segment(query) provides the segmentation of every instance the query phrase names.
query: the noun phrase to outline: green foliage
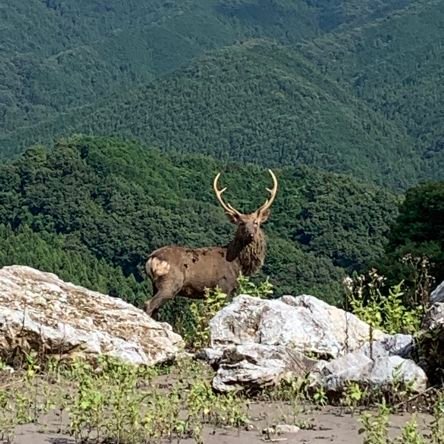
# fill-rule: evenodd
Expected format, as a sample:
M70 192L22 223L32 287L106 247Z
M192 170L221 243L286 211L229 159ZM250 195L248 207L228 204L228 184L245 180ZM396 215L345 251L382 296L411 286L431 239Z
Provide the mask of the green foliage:
M189 393L188 402L190 415L198 418L202 421L216 425L227 425L233 427L239 427L247 423L247 418L245 410L246 401L234 393L230 393L223 396L216 395L208 381L197 381L191 388Z
M322 36L301 48L303 53L327 76L335 79L346 87L362 102L366 103L398 128L414 142L416 154L422 157L422 179L442 179L444 156L442 130L442 119L443 73L444 46L442 44L442 23L444 19L444 11L441 0L421 0L410 3L401 11L386 16L383 20L377 20L359 27L346 29L342 32Z
M175 331L181 335L190 350L198 350L209 345L210 335L209 326L209 322L216 314L228 301L227 295L223 293L220 289L206 291L205 299L200 301L192 301L182 300L170 302L161 308L159 317L162 321L170 323Z
M417 422L414 416L403 428L401 435L397 441L400 444L425 444L426 442L423 437L419 432Z
M439 283L444 280L444 181L425 183L412 188L407 191L404 200L400 206L399 214L390 232L383 265L384 272L391 279L400 276L405 279L406 283L417 291L409 295L409 302L413 304L423 302L427 298L432 284L431 277L435 277L435 282Z
M166 151L185 153L206 153L223 160L260 163L266 165L297 166L304 164L332 171L349 173L397 188L402 188L417 181L420 159L413 150L411 142L399 129L352 96L336 82L327 78L296 51L262 40L257 40L225 48L207 55L175 73L135 89L101 106L94 106L58 116L54 119L32 128L28 135L21 129L16 136L31 145L36 140L47 140L47 134L62 135L68 131L117 135L143 140ZM13 145L12 136L8 136L2 146ZM147 107L151 111L147 120Z
M4 0L2 4L0 38L2 45L0 60L0 132L5 134L16 131L19 139L24 131L32 134L36 124L73 110L83 110L87 104L108 102L115 94L126 94L127 89L179 68L205 52L254 37L275 39L283 43L292 43L312 37L346 24L364 23L403 6L403 2L399 0L386 5L381 1L367 0L360 2L340 1L340 8L330 2L277 0L270 2L259 0L180 0L139 2L132 0L128 4L113 0L104 3L79 0L74 3L69 0L29 0L26 4L12 0ZM16 147L4 144L6 151L15 151ZM45 138L48 132L40 134Z
M52 363L38 372L29 372L29 368L36 369L37 362L32 356L23 369L19 369L8 378L8 384L0 386L0 437L7 442L12 442L17 425L33 422L38 426L43 414L55 409L60 412L61 423L59 433L71 434L77 442L92 443L104 443L108 442L125 443L157 442L163 440L193 438L195 442L202 442L202 428L206 423L215 427L240 427L247 422L247 401L232 394L227 396L217 395L212 391L209 380L212 375L207 367L188 361L182 361L176 365L170 379L164 375L162 381L155 381L153 377L160 374L155 368L138 367L125 364L111 357L102 356L93 364L77 359L67 363ZM164 387L165 381L169 383L167 391Z
M434 404L433 411L433 419L431 423L431 440L432 444L444 444L444 394L440 393L437 398Z
M364 440L364 444L388 444L388 427L390 410L386 404L383 403L379 405L378 410L376 415L372 415L368 413L363 414L360 419L363 426L362 430L360 430L361 433L365 433Z
M372 269L367 276L361 275L357 276L354 280L348 277L344 281L344 285L346 293L346 300L345 305L351 309L354 314L367 323L373 328L380 329L390 334L401 333L411 334L419 331L421 323L426 307L422 305L415 307L410 307L405 305L403 299L402 282L394 286L387 289L388 295L384 291L384 287L385 277L378 275L376 270Z
M238 279L238 294L244 294L260 298L265 298L270 297L273 293L273 285L268 278L257 285L253 282L252 282L250 278L246 276L240 275Z
M132 0L129 6L116 0L104 4L82 0L74 3L67 0L31 0L27 3L5 0L2 9L0 75L0 156L7 158L36 142L50 143L55 136L66 136L76 132L91 134L117 134L139 139L173 152L193 152L213 154L219 158L283 166L306 164L338 172L346 172L400 189L424 179L439 178L443 167L442 104L443 49L441 31L443 12L440 0L361 0L320 1L316 0L181 0L139 2Z
M28 150L15 162L0 166L0 265L24 264L59 274L63 278L141 305L152 291L144 278L143 265L150 251L167 244L182 244L190 247L223 244L229 240L234 230L227 222L212 192L211 181L217 171L224 171L223 182L229 185L230 201L242 211L250 211L262 203L269 178L261 168L222 164L208 158L197 156L167 156L136 144L105 138L76 137L68 140L61 140L52 151L38 146ZM277 294L313 293L332 302L341 300L340 280L344 274L337 257L351 269L359 269L371 258L375 259L382 249L388 227L395 215L396 199L388 192L338 176L307 169L288 169L277 171L281 190L272 209L272 216L265 227L268 239L268 252L263 272L257 277L262 280L269 276ZM298 242L306 230L307 212L303 209L325 196L319 209L325 217L310 220L310 234L312 241L300 248ZM335 202L361 195L349 220L326 216L329 212L335 213ZM359 227L360 232L334 250L330 230L341 232L343 224ZM319 244L330 245L323 254ZM329 183L328 188L317 185Z
M362 414L360 418L363 427L360 431L364 436L364 444L439 444L443 442L443 430L444 424L442 412L442 394L440 394L436 400L439 407L434 410L430 433L424 434L418 430L418 426L417 419L415 415L407 422L404 425L399 436L393 439L389 437L389 417L392 410L384 403L380 404L375 414L367 413Z
M0 432L5 440L13 437L16 426L22 422L28 422L31 417L26 416L29 410L40 414L48 410L37 410L38 398L34 398L34 393L40 393L52 404L51 408L59 408L70 416L67 428L61 424L60 432L69 432L80 442L149 442L164 439L193 437L196 442L200 442L203 424L210 424L216 427L240 427L247 422L247 401L236 394L222 396L214 394L210 383L211 373L196 362L182 361L170 370L172 374L168 390L163 389L168 378L162 378L159 385L152 379L156 374L156 369L135 368L103 356L95 367L78 359L68 366L62 365L48 366L43 374L36 374L29 378L18 372L11 377L12 383L2 386L0 393ZM22 378L31 383L22 383Z
M349 382L346 386L341 400L341 404L352 409L353 412L356 407L361 405L365 400L367 396L367 391L364 387L363 389L360 384L356 382Z

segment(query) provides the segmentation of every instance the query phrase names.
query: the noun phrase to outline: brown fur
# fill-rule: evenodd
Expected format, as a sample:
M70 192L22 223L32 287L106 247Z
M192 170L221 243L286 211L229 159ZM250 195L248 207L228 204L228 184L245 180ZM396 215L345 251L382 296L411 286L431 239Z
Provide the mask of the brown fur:
M221 202L232 223L238 226L233 240L227 245L193 249L180 246L166 246L151 253L146 264L146 271L152 282L155 294L152 299L147 301L145 309L149 315L153 315L163 303L177 295L192 298L204 298L206 288L212 289L218 287L224 292L231 295L237 286L237 279L241 273L246 276L252 275L260 269L264 262L266 251L266 243L265 236L260 225L269 218L269 207L274 197L259 209L251 214L242 214Z

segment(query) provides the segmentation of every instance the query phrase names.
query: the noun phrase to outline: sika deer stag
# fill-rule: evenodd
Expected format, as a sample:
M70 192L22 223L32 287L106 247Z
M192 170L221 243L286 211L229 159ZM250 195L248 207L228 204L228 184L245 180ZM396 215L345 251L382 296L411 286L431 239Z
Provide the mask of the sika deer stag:
M264 261L266 250L266 240L260 225L268 219L270 212L270 208L276 196L277 190L277 179L273 172L269 169L273 182L273 189L266 189L271 195L261 207L251 214L243 214L222 199L222 195L226 188L219 190L218 185L220 173L214 178L213 187L218 200L231 222L238 226L233 240L228 245L202 248L189 248L178 246L166 246L152 252L146 264L146 271L153 284L154 297L146 302L145 310L149 315L153 315L163 303L177 295L192 298L204 298L206 288L212 289L218 287L227 294L232 294L237 285L237 280L240 274L248 276L253 274L260 269Z

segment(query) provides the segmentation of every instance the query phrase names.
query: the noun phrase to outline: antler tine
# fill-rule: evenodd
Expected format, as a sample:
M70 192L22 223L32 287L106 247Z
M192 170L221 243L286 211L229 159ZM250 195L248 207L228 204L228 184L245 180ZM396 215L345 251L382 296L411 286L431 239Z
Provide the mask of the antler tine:
M268 169L269 172L272 177L273 181L273 187L272 189L266 188L266 189L270 194L270 196L265 202L259 209L258 211L261 212L265 211L270 208L275 198L277 193L278 183L277 179L275 175L271 169Z
M221 173L218 173L215 178L213 182L213 188L217 198L219 202L224 209L228 214L240 216L242 214L241 213L228 203L225 203L222 198L222 193L226 191L227 187L224 188L220 190L218 188L218 181L220 177Z

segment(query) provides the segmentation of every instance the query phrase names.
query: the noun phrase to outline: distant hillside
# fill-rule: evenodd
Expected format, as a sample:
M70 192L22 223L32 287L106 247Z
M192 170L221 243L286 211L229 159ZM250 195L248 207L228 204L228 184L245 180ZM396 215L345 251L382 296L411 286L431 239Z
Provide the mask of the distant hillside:
M412 141L403 131L354 97L337 83L330 80L297 53L287 48L264 41L248 41L213 53L200 59L189 67L137 89L98 108L85 108L76 113L71 113L21 134L21 138L30 143L68 132L123 135L145 141L166 151L206 153L221 159L281 166L306 164L332 171L349 173L364 180L387 184L395 188L401 188L415 181L421 166L419 157L412 147ZM7 139L2 141L5 149L12 141Z
M399 190L425 179L440 179L444 168L443 47L444 0L333 0L204 0L129 2L90 0L31 0L27 3L5 0L0 10L0 159L10 158L34 143L51 144L54 138L79 133L128 137L169 152L210 154L220 159L277 166L296 166L304 164L331 171L345 173Z
M275 39L280 42L290 44L320 35L341 26L367 22L390 11L404 7L408 0L393 0L389 2L381 0L342 0L331 2L312 0L156 0L147 1L129 0L124 2L116 0L31 0L23 1L3 0L0 6L0 133L25 130L42 121L64 112L90 104L107 97L114 92L123 91L187 64L195 57L208 51L254 37Z
M349 87L354 94L399 127L404 128L414 141L416 150L424 160L423 178L442 179L444 167L444 0L422 0L414 2L401 13L396 13L385 18L355 29L322 37L300 47L305 55L316 64L323 74ZM410 158L404 158L404 162L410 162Z
M173 243L195 246L225 244L234 231L217 204L211 186L212 179L217 171L224 171L222 182L228 186L227 198L242 211L251 211L264 200L269 179L263 168L220 163L203 156L165 155L142 146L104 138L75 138L59 142L51 152L41 146L29 149L16 162L0 166L0 266L13 263L20 263L55 272L64 278L139 303L150 293L141 271L149 251L163 245ZM395 196L380 189L339 175L328 174L305 168L277 170L280 187L270 221L265 227L269 241L269 251L263 273L270 276L279 294L309 292L331 301L340 299L340 282L345 272L359 269L382 254L389 225L397 214Z

